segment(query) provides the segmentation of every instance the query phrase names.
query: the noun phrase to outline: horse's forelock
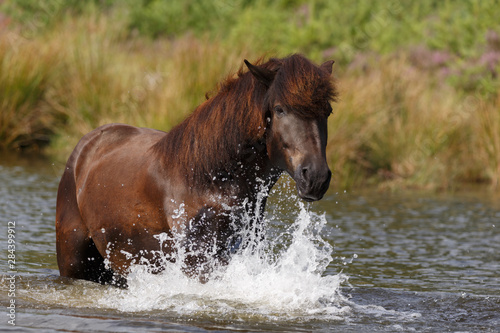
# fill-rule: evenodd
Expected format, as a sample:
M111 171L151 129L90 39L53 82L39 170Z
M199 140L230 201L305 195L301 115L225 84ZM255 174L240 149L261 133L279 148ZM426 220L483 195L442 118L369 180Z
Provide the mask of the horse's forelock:
M288 107L290 111L298 114L304 118L316 118L322 116L326 116L330 113L330 108L325 107L328 103L336 101L338 93L334 84L328 71L311 63L308 59L300 55L293 55L287 58L281 59L279 66L280 66L270 91L271 98L276 100Z

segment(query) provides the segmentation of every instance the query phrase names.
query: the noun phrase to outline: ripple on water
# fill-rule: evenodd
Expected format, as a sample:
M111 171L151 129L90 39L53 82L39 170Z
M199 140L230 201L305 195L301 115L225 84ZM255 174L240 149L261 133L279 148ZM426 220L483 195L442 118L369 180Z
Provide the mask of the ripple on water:
M327 331L331 328L349 332L398 331L476 331L495 332L500 325L499 271L500 267L500 234L497 221L500 208L487 199L408 195L397 196L374 194L329 196L314 205L302 206L282 188L268 203L267 239L255 253L239 253L227 268L216 272L216 277L204 285L185 277L176 264L170 264L162 274L152 275L143 267L134 267L127 290L59 277L55 256L54 214L58 177L52 172L36 172L26 167L0 165L0 215L16 221L16 236L19 273L17 277L20 328L54 331L62 328L75 331L134 331L155 330L202 331L206 330L299 331ZM0 290L4 294L8 288L4 275L0 279ZM0 304L6 307L8 299L2 298ZM6 271L5 262L1 262L2 272Z

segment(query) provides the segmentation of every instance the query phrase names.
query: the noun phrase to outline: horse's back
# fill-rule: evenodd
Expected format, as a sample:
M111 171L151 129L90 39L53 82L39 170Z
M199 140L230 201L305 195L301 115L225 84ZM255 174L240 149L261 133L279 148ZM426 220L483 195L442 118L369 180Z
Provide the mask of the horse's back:
M69 158L67 168L75 167L75 176L78 177L88 164L94 162L101 160L114 153L119 152L126 153L131 160L137 155L145 154L149 148L165 134L164 132L146 128L138 128L133 126L122 124L106 124L84 135L77 145Z

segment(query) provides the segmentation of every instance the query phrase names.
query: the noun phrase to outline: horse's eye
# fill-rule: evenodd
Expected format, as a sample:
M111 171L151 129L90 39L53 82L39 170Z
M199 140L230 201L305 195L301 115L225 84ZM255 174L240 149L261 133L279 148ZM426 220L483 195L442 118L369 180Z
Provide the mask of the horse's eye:
M284 110L281 106L278 105L274 107L274 111L276 115L280 117L284 115L285 115L285 111Z

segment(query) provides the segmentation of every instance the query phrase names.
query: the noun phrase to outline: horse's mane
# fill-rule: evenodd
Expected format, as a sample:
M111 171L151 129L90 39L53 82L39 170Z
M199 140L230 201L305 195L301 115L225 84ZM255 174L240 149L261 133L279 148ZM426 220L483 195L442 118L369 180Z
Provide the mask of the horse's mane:
M241 67L235 76L230 76L219 85L216 94L197 107L191 115L165 135L153 148L168 167L179 166L191 184L210 184L215 177L228 173L241 158L240 154L251 146L263 143L266 127L266 86L255 79L252 74ZM269 95L273 94L300 116L306 118L325 116L325 104L336 99L337 93L328 73L322 70L300 55L294 55L281 59L273 58L266 62L259 60L259 66L277 72ZM331 108L326 107L328 114Z

